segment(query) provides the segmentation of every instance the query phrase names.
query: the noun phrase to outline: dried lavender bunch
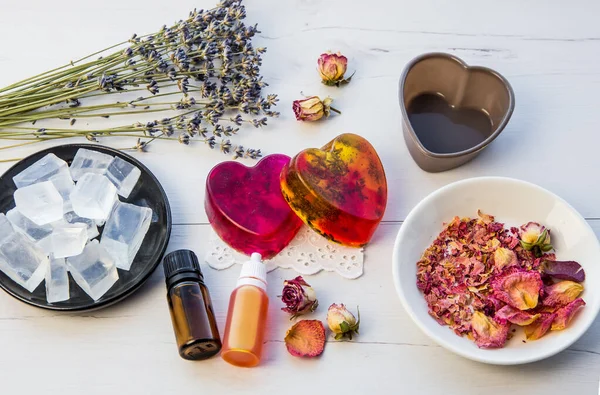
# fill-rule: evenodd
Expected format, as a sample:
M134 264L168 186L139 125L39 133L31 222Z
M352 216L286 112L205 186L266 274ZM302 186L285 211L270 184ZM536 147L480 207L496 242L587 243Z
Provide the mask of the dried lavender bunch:
M244 123L258 128L266 125L268 118L280 115L273 108L278 100L276 95L263 95L263 90L267 85L259 74L265 48L254 48L251 42L258 31L256 26L248 26L243 23L246 13L241 0L223 0L213 10L193 10L187 19L179 21L171 27L163 26L158 32L141 36L134 34L128 41L120 43L63 66L0 89L0 139L19 140L26 141L7 148L43 141L83 136L92 142L108 136L131 136L139 138L133 149L144 150L153 140L174 140L186 145L195 140L204 141L211 149L217 147L224 153L239 157L259 158L262 151L233 145L228 137L235 135ZM167 110L170 114L159 119L141 120L132 124L102 129L80 129L75 126L78 119L100 117L107 118L122 115L146 116ZM66 127L40 127L36 122L50 119L68 120Z

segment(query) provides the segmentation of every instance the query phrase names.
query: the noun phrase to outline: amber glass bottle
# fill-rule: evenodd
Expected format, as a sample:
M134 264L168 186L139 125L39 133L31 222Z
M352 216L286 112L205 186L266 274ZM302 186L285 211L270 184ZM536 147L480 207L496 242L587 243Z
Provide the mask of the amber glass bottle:
M192 360L206 359L217 354L221 348L221 343L208 290L205 285L202 273L196 255L190 250L178 250L166 256L163 263L167 287L167 297L172 321L180 356L185 359Z
M261 261L261 255L256 253L251 255L251 260L244 264L235 290L231 294L228 313L224 335L224 341L221 356L228 363L243 367L252 367L258 365L262 356L268 309L268 297L266 291L266 267Z

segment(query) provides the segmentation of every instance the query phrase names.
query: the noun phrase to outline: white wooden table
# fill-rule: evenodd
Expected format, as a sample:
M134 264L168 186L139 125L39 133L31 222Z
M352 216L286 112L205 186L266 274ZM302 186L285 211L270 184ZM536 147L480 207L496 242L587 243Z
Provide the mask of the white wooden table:
M282 152L291 155L306 147L319 147L342 132L355 132L368 138L380 153L389 181L389 203L385 218L366 252L365 275L351 282L331 273L322 273L307 279L316 289L322 306L314 317L324 320L326 307L334 301L362 308L361 334L352 342L328 341L323 357L307 361L289 356L282 340L290 323L277 298L282 280L296 275L292 271L278 270L269 275L271 303L265 362L256 369L238 369L217 358L195 363L182 360L177 354L167 308L162 270L157 270L140 291L114 307L87 314L65 315L31 307L0 293L0 386L3 394L168 394L172 393L227 394L387 393L402 394L597 394L600 375L600 323L596 323L581 340L560 355L539 363L517 367L488 366L462 359L434 344L413 324L400 305L390 276L392 245L397 232L409 210L427 194L452 181L480 175L512 176L532 181L562 196L586 217L600 235L600 135L598 112L600 108L600 4L596 1L536 1L506 0L501 2L376 0L367 2L332 0L247 0L248 22L258 22L262 34L255 41L268 47L262 70L272 92L280 93L282 117L263 130L250 130L241 135L240 142L262 148L265 153ZM517 97L513 118L501 136L476 160L456 170L438 174L423 173L412 161L402 139L396 87L402 67L414 57L429 50L454 53L469 63L493 67L509 79ZM149 32L185 16L193 7L209 8L215 0L105 0L97 3L77 0L2 0L0 15L0 82L3 86L127 38L133 33ZM169 250L189 247L203 257L210 230L203 207L205 177L210 168L226 158L201 146L162 142L152 145L149 153L134 154L156 174L168 193L173 208L174 226ZM328 49L345 53L357 73L350 85L338 90L321 86L315 68L318 55ZM300 97L300 93L333 96L343 115L312 125L295 122L290 102ZM239 270L219 272L203 267L222 330L229 297ZM12 151L10 157L21 157L45 146ZM0 173L10 167L0 163ZM10 155L0 151L0 160Z

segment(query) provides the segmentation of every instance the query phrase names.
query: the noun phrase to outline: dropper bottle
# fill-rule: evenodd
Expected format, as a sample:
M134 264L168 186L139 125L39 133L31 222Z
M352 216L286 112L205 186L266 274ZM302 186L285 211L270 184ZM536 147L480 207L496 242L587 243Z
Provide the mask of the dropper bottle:
M262 356L262 351L265 334L268 309L268 297L266 291L267 284L266 277L266 269L259 253L253 253L249 261L243 264L235 290L231 294L227 319L225 328L223 345L221 356L228 363L242 367L252 367L258 365Z

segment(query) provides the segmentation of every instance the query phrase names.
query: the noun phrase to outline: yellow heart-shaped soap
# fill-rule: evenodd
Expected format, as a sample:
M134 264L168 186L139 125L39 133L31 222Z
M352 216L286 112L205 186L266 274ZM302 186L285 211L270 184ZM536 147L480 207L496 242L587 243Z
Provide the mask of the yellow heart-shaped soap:
M344 245L356 247L363 246L369 242L384 214L387 201L387 183L382 163L373 146L363 137L353 134L342 134L320 149L308 149L299 153L281 171L281 187L284 197L294 212L315 231L328 239Z

